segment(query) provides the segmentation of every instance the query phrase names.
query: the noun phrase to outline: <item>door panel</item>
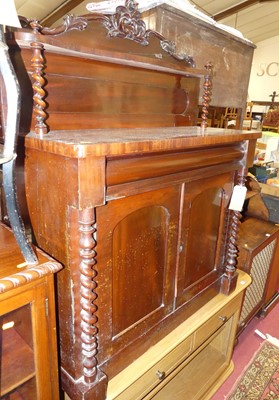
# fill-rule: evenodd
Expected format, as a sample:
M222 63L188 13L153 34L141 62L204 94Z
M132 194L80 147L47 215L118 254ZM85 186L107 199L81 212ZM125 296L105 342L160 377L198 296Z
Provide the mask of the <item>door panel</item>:
M223 196L223 189L216 187L209 187L196 196L191 203L189 229L187 244L187 265L195 265L195 271L193 275L185 274L184 281L184 288L188 287L210 272L214 269L218 236L219 232L219 227L221 215L221 208Z
M164 283L165 271L167 264L167 229L169 216L166 207L157 205L141 208L128 215L116 225L113 234L113 280L114 284L112 289L113 309L113 337L119 334L130 326L163 307L165 298L164 291ZM125 296L121 295L125 292Z
M107 358L111 352L117 351L149 330L162 320L167 314L173 310L175 282L175 270L178 235L178 227L180 204L180 185L175 186L112 201L104 206L97 208L96 216L97 226L97 244L98 290L98 308L100 332L102 332L100 339L100 357Z
M233 173L227 173L216 177L197 181L185 185L185 190L181 233L179 266L177 280L177 306L186 302L213 283L223 271L221 264L225 253L220 254L221 244L225 239L225 226L224 221L225 213L225 209L232 191Z

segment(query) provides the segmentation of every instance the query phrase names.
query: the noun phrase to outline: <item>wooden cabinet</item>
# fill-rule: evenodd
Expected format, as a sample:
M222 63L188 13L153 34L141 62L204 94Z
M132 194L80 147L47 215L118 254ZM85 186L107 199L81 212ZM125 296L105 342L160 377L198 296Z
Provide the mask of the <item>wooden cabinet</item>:
M279 298L278 294L279 284L278 262L279 246L279 227L274 223L250 217L241 224L239 235L239 247L238 268L250 274L253 280L251 285L246 291L242 307L239 324L239 332L241 332L256 313L262 313L263 316L268 310L269 306L273 304Z
M237 288L230 296L219 294L193 315L145 353L112 379L108 382L107 400L148 400L153 399L166 400L172 397L178 400L188 398L192 400L203 399L210 399L212 395L221 385L233 369L231 358L238 321L240 308L244 291L252 280L247 274L240 272Z
M0 337L1 349L1 390L0 395L1 399L25 399L50 400L59 399L56 329L53 274L61 269L61 265L44 255L41 251L37 250L39 261L38 265L30 267L26 265L11 231L1 223L0 228L0 261L1 265L0 280L0 313L1 333Z
M209 297L220 290L220 281L225 253L223 245L226 234L224 213L232 190L233 173L229 172L212 177L187 183L165 184L162 189L152 190L151 182L153 178L150 174L148 191L108 201L105 205L96 208L97 233L98 237L96 248L99 280L107 285L99 285L98 296L103 300L98 304L99 320L102 325L102 347L99 351L99 356L111 362L120 350L125 351L128 344L132 345L149 330L150 337L146 342L147 344L153 335L161 336L154 328L161 324L165 324L165 319L176 311L180 313L180 308L184 307L183 318L193 312L189 303L196 297L195 307L206 301L207 297L199 292L202 286ZM113 371L119 368L123 360L119 359ZM134 164L141 159L134 156Z
M212 78L211 65L197 69L194 60L188 54L177 54L175 46L156 32L146 30L132 2L127 2L127 7L120 7L113 16L95 15L69 20L63 28L48 30L33 22L33 30L16 31L9 39L15 67L22 79L28 74L34 78L35 106L29 110L27 101L21 130L30 121L25 140L25 171L27 200L32 226L38 245L62 263L65 267L58 277L59 330L62 389L74 400L104 400L107 395L107 384L135 361L174 332L182 324L187 327L189 318L209 323L211 334L205 337L197 328L196 345L188 332L176 350L166 346L163 364L169 372L186 360L184 355L192 353L212 339L212 349L222 335L209 338L220 326L211 319L214 314L196 314L214 298L229 298L237 284L236 261L236 243L240 212L228 208L234 184L244 185L245 166L253 161L254 147L260 132L206 128L207 107L211 96ZM200 82L204 85L202 126L196 128ZM23 74L19 60L19 47L26 69ZM131 20L128 29L123 29L128 16ZM146 381L154 380L147 372Z
M82 141L78 132L54 132L41 139L31 132L26 139L26 182L30 215L38 242L48 252L64 263L65 269L59 274L58 289L58 300L60 312L60 338L63 388L71 398L87 398L81 391L86 389L92 395L96 393L96 386L104 381L104 375L99 375L101 370L110 380L196 312L221 291L226 292L226 265L234 262L230 252L236 253L233 243L237 232L229 219L238 217L227 209L237 174L247 154L243 149L243 138L253 137L254 133L208 129L209 135L199 136L199 128L185 127L172 130L171 143L163 138L168 129L137 130L137 138L132 139L131 130L121 130L121 134L103 130L101 144L97 131L83 132ZM90 364L96 380L85 386L81 385L81 376L87 373ZM148 149L160 146L160 150L152 153ZM106 398L104 390L98 398ZM133 153L135 145L139 151Z
M264 305L261 310L261 316L265 316L276 304L279 300L279 266L278 268L279 262L279 242L278 237L275 246L274 253L272 258L272 262L270 266L269 274L267 282L264 300Z

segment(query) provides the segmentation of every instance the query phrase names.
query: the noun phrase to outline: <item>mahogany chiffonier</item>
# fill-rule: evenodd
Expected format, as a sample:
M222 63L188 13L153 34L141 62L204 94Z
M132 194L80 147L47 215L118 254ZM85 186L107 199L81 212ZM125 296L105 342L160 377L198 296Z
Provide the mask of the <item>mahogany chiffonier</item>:
M204 133L197 127L167 128L89 131L62 131L50 132L42 140L31 132L26 139L26 183L32 223L40 246L56 257L65 265L58 282L60 322L60 338L63 387L71 398L105 399L105 380L112 378L167 335L171 339L173 331L191 316L202 322L203 308L220 292L224 292L218 305L223 306L227 300L226 295L234 289L236 277L233 266L236 253L234 245L237 235L238 218L228 207L235 179L245 154L243 147L244 133L211 129ZM122 399L135 400L134 393L130 397L125 394ZM205 342L210 339L204 327ZM162 380L155 375L152 383ZM228 328L227 334L236 330ZM174 368L176 361L168 369ZM231 313L224 320L230 319Z
M156 32L147 30L133 2L129 1L112 15L91 14L81 17L67 17L64 25L55 29L42 28L36 21L31 22L32 30L26 28L10 34L10 46L16 70L27 88L27 77L33 77L34 107L29 109L26 101L22 130L30 121L29 132L25 139L26 162L25 166L26 192L31 222L38 245L65 266L58 277L59 332L62 388L71 399L164 399L172 389L174 374L187 380L198 372L197 365L203 365L204 375L196 375L206 382L200 391L193 394L194 398L204 398L215 390L232 369L231 354L243 291L251 281L245 273L235 271L237 238L240 215L239 209L230 206L234 185L243 188L246 165L251 164L256 140L261 132L206 128L206 120L212 87L212 68L210 63L200 70L190 55L176 53L175 45ZM202 125L196 128L201 79L204 87ZM216 374L206 381L210 361L216 365ZM187 397L188 386L182 385L186 391L177 396Z
M59 400L56 320L53 275L62 268L61 264L53 260L37 248L38 264L30 266L26 264L11 230L6 225L0 224L0 308L1 334L0 338L1 348L0 356L1 360L0 389L0 399L16 399Z

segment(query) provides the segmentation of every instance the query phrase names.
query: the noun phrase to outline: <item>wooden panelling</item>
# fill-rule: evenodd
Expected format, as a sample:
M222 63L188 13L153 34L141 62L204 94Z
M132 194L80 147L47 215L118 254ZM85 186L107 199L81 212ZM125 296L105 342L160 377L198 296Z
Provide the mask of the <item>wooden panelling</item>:
M152 328L173 309L175 273L172 267L175 262L178 230L177 223L179 217L180 197L180 186L175 186L164 189L113 201L104 206L97 209L96 219L98 224L98 242L97 246L99 275L100 280L99 289L99 296L104 300L99 306L100 317L99 322L102 332L100 336L100 359L104 360L131 342L136 331L139 337L143 332ZM110 318L104 308L105 304L110 304ZM106 276L110 276L110 284L103 285ZM127 293L124 297L120 293Z

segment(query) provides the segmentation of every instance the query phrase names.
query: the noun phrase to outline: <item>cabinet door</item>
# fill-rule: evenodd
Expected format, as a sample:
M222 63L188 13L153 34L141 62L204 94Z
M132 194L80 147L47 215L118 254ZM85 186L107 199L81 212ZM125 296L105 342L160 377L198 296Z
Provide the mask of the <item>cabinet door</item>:
M181 228L180 256L177 280L177 307L188 301L214 283L223 272L224 251L225 247L226 219L226 214L225 210L232 191L233 173L226 173L219 176L193 182L185 185L185 189L182 221Z
M53 352L56 348L52 342L51 338L55 332L51 331L48 312L52 315L53 309L49 310L47 304L48 289L47 278L42 278L44 282L39 282L31 287L33 283L29 284L29 288L21 287L1 295L0 308L0 353L1 369L0 380L1 384L0 389L0 399L45 400L55 400L59 398L58 381L58 374L56 356ZM49 283L49 288L53 285ZM50 304L52 309L52 299Z
M180 197L180 186L171 187L112 201L106 205L97 209L96 215L97 227L97 242L98 292L98 312L100 332L100 356L105 358L142 335L167 315L173 308L175 280L175 268Z
M28 304L24 306L0 316L1 332L1 399L9 399L9 396L18 396L24 399L32 398L37 399L37 389L33 338L32 331L31 306Z

